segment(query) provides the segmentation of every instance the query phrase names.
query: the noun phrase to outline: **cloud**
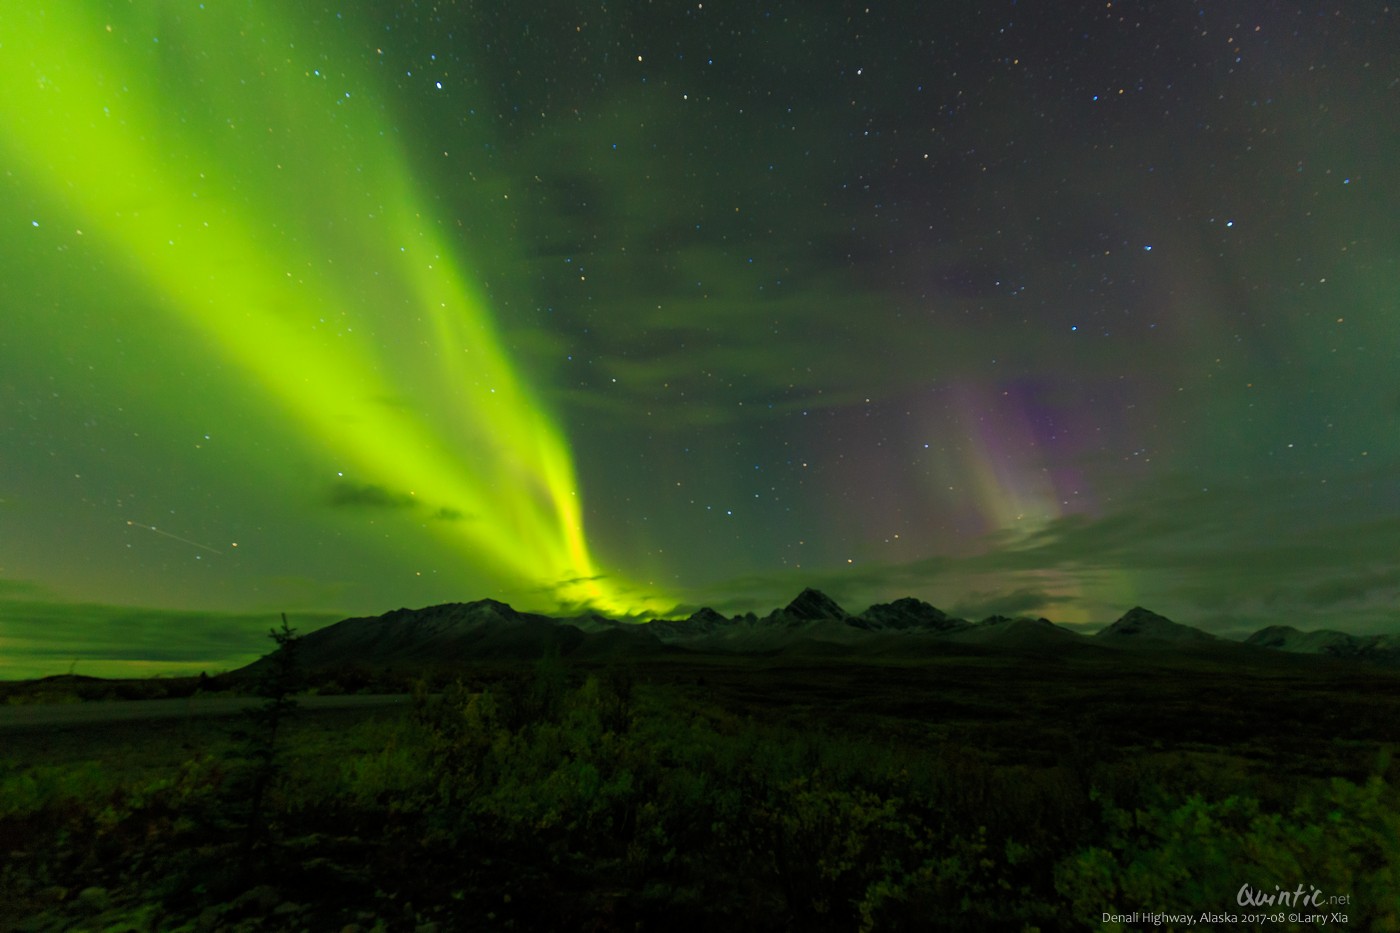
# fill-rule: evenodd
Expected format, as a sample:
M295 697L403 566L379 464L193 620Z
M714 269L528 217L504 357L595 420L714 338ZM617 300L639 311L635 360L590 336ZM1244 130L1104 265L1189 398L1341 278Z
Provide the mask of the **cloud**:
M358 484L342 481L331 485L326 501L334 508L394 511L408 512L426 505L411 494L394 492L378 484ZM476 515L445 505L433 509L430 516L433 521L456 522L474 520Z
M726 120L743 136L751 131L744 118L716 113L706 120L681 119L636 91L616 91L593 119L524 142L513 159L524 194L517 219L536 248L517 270L520 278L537 284L539 305L550 307L549 316L514 315L502 325L543 364L558 366L557 397L563 408L633 419L655 411L647 429L758 422L797 408L809 410L907 394L930 383L984 371L989 356L1007 371L1061 372L1066 361L1024 337L1026 307L1010 284L1057 287L1058 252L1028 263L1020 251L998 251L1005 223L902 237L899 250L851 226L852 212L863 209L867 195L850 191L843 170L830 160L808 158L824 118L809 110L805 132L769 139L770 158L783 167L777 174L739 162L697 179L685 154L707 149ZM1074 359L1077 370L1119 374L1123 361L1101 343ZM835 126L849 118L842 107L817 102ZM542 331L569 334L568 344L538 341ZM902 170L871 184L907 186ZM1138 356L1132 361L1136 372L1161 363ZM598 160L596 152L628 152L627 158ZM1051 202L1047 213L1059 215L1065 205ZM1044 199L1030 182L1022 193Z
M349 482L337 482L331 486L327 499L330 505L337 508L408 509L416 508L420 504L413 496L403 493L396 493L376 484L357 484Z
M97 676L143 676L142 664L150 664L148 672L196 673L200 670L214 671L242 666L270 650L266 633L280 622L277 612L235 613L170 610L99 604L0 598L0 679L21 679L63 673L73 666L76 672ZM289 622L303 634L341 619L340 613L288 613Z
M1137 603L1180 621L1212 630L1246 633L1274 623L1360 632L1399 631L1400 556L1400 518L1369 518L1365 509L1339 503L1322 511L1330 517L1320 523L1312 513L1316 501L1290 500L1290 485L1255 481L1251 497L1242 486L1202 484L1180 476L1159 481L1103 515L1073 514L1050 521L1033 533L993 533L980 541L980 552L964 557L939 556L906 563L870 563L746 576L680 594L688 610L706 604L724 613L765 612L791 599L804 586L816 586L852 612L908 594L923 599L953 614L975 619L991 614L1039 614L1061 623L1107 624Z
M1074 597L1038 589L1023 587L1008 593L974 593L959 600L947 611L952 615L972 620L976 620L995 615L1015 617L1030 615L1048 615L1053 606L1071 604L1076 601Z
M1051 522L1030 537L991 536L988 551L962 563L962 569L996 576L1025 572L1053 572L1081 581L1086 591L1110 598L1116 593L1192 624L1210 623L1243 631L1281 622L1305 628L1398 629L1400 620L1394 609L1400 576L1400 518L1371 518L1365 509L1347 501L1319 502L1320 492L1304 498L1286 481L1260 481L1248 489L1219 483L1204 491L1201 484L1166 483L1160 489L1146 491L1103 516L1070 515Z
M586 584L608 580L608 591L615 597L638 606L656 606L665 604L667 600L648 589L605 574L596 574L561 579L522 591L519 597L523 602L515 608L527 608L561 617L579 615L595 612L620 621L639 622L671 614L664 610L635 612L631 614L622 614L600 608L587 601L574 598L570 595Z
M1302 602L1313 607L1329 609L1363 603L1382 601L1400 606L1400 567L1391 566L1337 577L1313 584L1302 589L1299 595Z
M44 587L29 581L5 579L0 578L0 601L27 599L51 599L53 594Z

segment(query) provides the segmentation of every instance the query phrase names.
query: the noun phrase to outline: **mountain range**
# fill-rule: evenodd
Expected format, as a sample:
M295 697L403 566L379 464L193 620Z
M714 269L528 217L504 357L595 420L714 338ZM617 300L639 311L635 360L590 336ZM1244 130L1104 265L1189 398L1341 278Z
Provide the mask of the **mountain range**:
M1303 632L1288 626L1269 626L1240 641L1221 638L1137 606L1091 636L1041 618L993 616L976 622L954 617L921 600L910 598L872 605L858 614L850 614L827 595L809 587L787 605L760 618L752 613L729 617L705 607L682 619L655 619L642 623L624 622L593 614L560 618L520 611L494 599L392 611L376 617L350 618L302 636L299 647L301 663L309 669L330 669L349 665L410 668L474 661L535 659L550 651L572 658L601 660L698 653L752 655L790 654L916 656L970 649L1047 656L1079 651L1097 652L1119 650L1202 653L1224 659L1267 656L1277 651L1400 666L1400 636L1355 636L1333 631Z

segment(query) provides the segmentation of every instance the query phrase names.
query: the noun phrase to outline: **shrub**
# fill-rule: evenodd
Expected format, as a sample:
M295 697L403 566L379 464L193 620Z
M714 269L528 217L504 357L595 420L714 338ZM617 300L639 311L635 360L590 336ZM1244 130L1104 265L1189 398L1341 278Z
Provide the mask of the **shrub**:
M1122 913L1156 904L1165 909L1239 912L1238 894L1243 884L1265 891L1317 888L1326 896L1351 895L1349 922L1364 930L1400 928L1400 872L1400 813L1386 784L1378 775L1360 786L1339 778L1302 796L1289 812L1267 812L1250 796L1232 796L1212 801L1195 794L1183 800L1164 797L1146 808L1127 810L1102 800L1104 838L1062 862L1056 870L1056 887L1076 917L1091 917L1106 912Z

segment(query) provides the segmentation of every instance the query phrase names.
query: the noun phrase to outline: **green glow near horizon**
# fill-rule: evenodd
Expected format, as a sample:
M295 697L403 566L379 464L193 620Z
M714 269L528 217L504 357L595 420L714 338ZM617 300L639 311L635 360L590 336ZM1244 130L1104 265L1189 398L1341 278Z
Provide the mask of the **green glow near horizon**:
M262 4L180 5L154 2L98 11L98 4L62 4L11 11L0 29L0 143L51 207L157 292L182 328L238 367L252 385L285 413L308 444L347 465L347 477L410 497L445 518L427 524L469 560L506 578L545 588L562 601L617 612L652 608L599 575L584 538L577 484L566 440L522 378L414 182L368 79L355 73L364 49L336 47L337 24L319 24L312 38L282 30ZM386 399L433 399L433 406L387 404Z

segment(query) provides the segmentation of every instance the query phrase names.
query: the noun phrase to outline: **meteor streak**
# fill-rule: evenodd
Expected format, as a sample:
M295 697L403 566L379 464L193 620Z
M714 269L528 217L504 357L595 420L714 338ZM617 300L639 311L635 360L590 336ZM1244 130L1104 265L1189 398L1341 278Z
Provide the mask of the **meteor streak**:
M171 533L150 525L130 520L125 521L128 526L142 528L171 539L216 554L223 554L223 551L212 547Z

